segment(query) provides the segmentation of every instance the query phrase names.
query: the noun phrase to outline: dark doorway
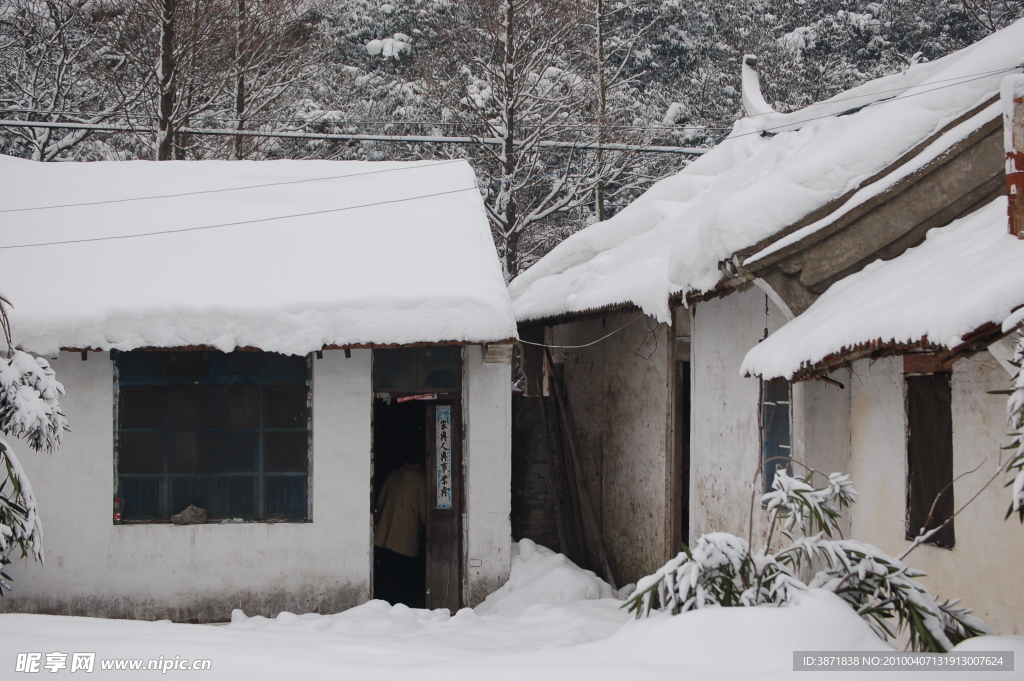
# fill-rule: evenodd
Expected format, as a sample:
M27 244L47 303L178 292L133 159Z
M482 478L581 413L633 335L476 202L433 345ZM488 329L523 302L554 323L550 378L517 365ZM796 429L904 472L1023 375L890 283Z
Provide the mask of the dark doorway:
M371 503L374 511L374 597L415 607L459 609L461 605L462 563L462 435L461 410L462 361L460 346L432 346L374 350L373 478Z
M401 402L379 398L374 400L373 429L373 489L375 536L373 597L394 604L400 603L417 608L425 607L426 542L422 508L426 493L425 472L426 462L425 403L421 401ZM408 538L390 536L380 528L387 523L406 524L417 516L416 540L411 547ZM388 504L405 504L419 503L421 510L403 518L386 518ZM409 527L397 527L392 534L409 533ZM418 501L410 486L420 485ZM390 480L388 494L384 493L385 482ZM377 545L382 541L392 547Z

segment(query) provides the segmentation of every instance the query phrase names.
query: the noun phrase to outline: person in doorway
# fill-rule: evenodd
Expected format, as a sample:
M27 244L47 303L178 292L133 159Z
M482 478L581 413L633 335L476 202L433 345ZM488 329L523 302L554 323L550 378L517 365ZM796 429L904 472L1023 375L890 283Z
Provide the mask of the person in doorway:
M423 563L420 559L425 523L425 476L420 457L408 456L404 464L389 475L380 492L375 512L375 567L379 572L375 583L379 585L376 596L393 604L402 603L411 607L424 607L424 584Z

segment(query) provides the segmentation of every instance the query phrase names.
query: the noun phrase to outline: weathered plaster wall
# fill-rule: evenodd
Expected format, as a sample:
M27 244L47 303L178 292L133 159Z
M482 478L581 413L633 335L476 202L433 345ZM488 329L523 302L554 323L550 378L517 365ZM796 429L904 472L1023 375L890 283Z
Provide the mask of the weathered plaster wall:
M671 327L648 318L634 321L638 312L633 311L559 325L549 331L547 341L555 345L579 345L593 341L627 324L623 329L591 347L552 352L556 363L563 367L567 396L578 436L583 464L599 518L613 573L619 585L634 581L660 567L679 547L672 547L669 509L671 440L670 429L671 401Z
M760 384L758 379L740 375L740 365L748 350L785 323L785 315L761 290L752 288L723 298L700 303L695 308L692 325L691 348L693 378L690 488L691 510L690 537L695 538L704 532L727 531L746 537L751 504L751 484L760 468L760 434L759 430ZM754 503L754 519L756 531L761 532L764 522L758 503ZM794 414L800 413L800 390L794 392Z
M852 512L852 537L876 545L895 556L906 548L906 428L902 358L888 358L871 362L863 360L854 364L852 379L852 468L855 485L861 494ZM1024 634L1024 598L1019 589L1020 566L1024 564L1024 544L1018 524L1002 520L1009 502L1005 488L997 480L955 519L956 544L952 550L923 545L908 556L905 562L929 574L923 581L942 598L959 598L1001 634ZM955 363L952 380L953 408L954 477L981 465L980 469L954 483L954 498L958 506L971 497L992 473L1005 442L1005 397L986 392L1007 387L1008 374L987 352Z
M794 385L794 458L808 467L826 476L834 472L851 473L851 374L849 369L840 369L830 374L830 378L839 383L842 387L822 381L811 381ZM840 530L848 537L852 518L848 513L839 519ZM808 470L797 465L794 469L794 475L805 476ZM814 484L824 485L825 477L814 476Z
M466 515L464 519L465 582L464 605L473 607L508 580L511 564L511 388L511 366L509 362L484 363L481 346L467 346L465 350L464 401L466 488Z
M371 351L355 349L348 360L341 351L328 351L313 363L314 403L312 523L248 523L193 526L112 524L112 500L114 496L112 363L106 355L93 353L83 362L78 354L62 353L52 364L67 393L61 402L73 430L67 434L60 451L50 456L17 448L34 488L44 525L46 565L17 559L11 570L15 588L0 604L3 610L128 618L209 621L226 620L234 607L251 614L273 615L283 610L295 612L336 612L370 598L371 519L369 514Z

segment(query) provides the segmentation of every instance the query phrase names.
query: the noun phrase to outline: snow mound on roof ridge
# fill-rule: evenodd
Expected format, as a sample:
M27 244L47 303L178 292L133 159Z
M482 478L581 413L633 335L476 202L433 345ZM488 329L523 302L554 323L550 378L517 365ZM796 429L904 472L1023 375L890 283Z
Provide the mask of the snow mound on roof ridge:
M479 615L492 615L513 616L521 614L532 606L542 604L553 605L600 599L619 599L618 594L605 582L590 571L581 569L563 555L539 545L528 539L522 539L518 544L513 544L511 574L507 583L487 597L474 611Z

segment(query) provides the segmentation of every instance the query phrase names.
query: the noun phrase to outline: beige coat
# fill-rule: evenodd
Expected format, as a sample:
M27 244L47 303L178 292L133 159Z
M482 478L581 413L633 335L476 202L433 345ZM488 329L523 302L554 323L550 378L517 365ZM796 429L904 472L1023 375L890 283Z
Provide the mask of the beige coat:
M420 551L420 536L425 523L425 476L422 469L406 464L390 474L385 482L378 498L376 527L374 538L375 546L386 548L400 554L416 558Z

